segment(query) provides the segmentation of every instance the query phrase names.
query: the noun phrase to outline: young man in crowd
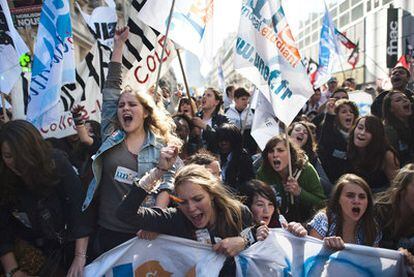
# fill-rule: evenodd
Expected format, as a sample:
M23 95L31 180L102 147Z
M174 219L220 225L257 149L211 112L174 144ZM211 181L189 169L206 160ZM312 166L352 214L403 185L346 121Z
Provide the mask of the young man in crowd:
M254 140L250 134L252 125L253 117L253 113L249 107L250 93L245 89L241 87L234 90L234 103L227 109L225 114L231 123L238 127L242 134L243 138L243 147L251 154L255 154L257 146Z
M412 99L413 95L413 92L407 88L411 75L409 71L405 67L401 66L396 66L398 67L393 68L391 72L391 77L390 75L393 90L398 90L406 94L409 99ZM371 106L371 113L381 119L383 115L382 111L383 101L388 91L383 91L377 96Z

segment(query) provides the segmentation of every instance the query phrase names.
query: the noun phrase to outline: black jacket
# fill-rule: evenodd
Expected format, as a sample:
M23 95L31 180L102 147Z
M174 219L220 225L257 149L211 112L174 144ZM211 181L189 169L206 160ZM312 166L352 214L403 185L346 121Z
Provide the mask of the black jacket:
M224 183L233 190L237 193L243 194L245 184L256 176L253 169L253 162L250 155L244 150L239 153L233 153L232 157L227 166L224 173L225 177ZM223 170L223 161L221 164Z
M49 191L41 196L30 190L24 185L22 179L16 178L16 192L13 200L7 201L2 201L0 209L0 256L12 251L15 239L19 238L24 240L43 250L49 250L54 247L58 247L58 245L54 231L61 234L66 238L65 241L69 241L90 235L87 231L81 228L78 222L80 218L81 205L83 199L80 181L71 165L63 153L59 151L54 151L52 157L55 163L57 175L60 179L55 186ZM50 225L46 224L44 218L49 218ZM48 227L53 226L53 231Z
M221 125L225 123L229 123L229 122L228 118L224 115L217 113L213 115L212 120L212 127L208 126L207 127L202 133L202 139L204 143L208 150L212 152L217 154L218 152L218 148L216 136L216 131ZM196 113L198 117L203 118L203 112Z
M318 153L323 167L331 183L335 183L338 178L342 175L350 170L350 166L347 158L347 154L348 140L344 138L340 131L336 128L334 122L336 115L326 114L324 122L322 123L321 134L319 142L319 148Z

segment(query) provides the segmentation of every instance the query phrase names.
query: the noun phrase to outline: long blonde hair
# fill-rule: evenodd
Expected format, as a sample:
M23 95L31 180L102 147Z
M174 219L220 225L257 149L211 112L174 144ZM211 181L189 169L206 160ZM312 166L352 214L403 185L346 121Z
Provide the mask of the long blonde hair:
M175 189L187 181L200 186L208 193L213 201L213 207L216 213L216 220L215 224L219 237L224 238L239 235L243 228L242 210L243 204L234 197L220 182L212 173L203 166L194 164L186 165L178 171L175 180Z
M146 131L150 131L158 138L162 140L164 144L173 144L177 146L181 146L181 142L179 138L175 135L174 131L176 126L174 122L171 117L167 116L165 112L160 109L155 103L153 99L149 94L127 88L121 93L129 93L133 94L136 98L142 105L146 111L148 115L144 121L144 128ZM117 115L115 113L114 124L114 129L121 129Z

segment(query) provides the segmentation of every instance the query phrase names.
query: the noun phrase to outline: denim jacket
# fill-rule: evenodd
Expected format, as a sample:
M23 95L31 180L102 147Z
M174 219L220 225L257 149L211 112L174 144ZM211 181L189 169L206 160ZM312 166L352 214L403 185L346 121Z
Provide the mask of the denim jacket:
M93 161L92 166L94 177L88 187L87 194L82 206L82 211L85 211L91 203L101 181L103 164L103 153L123 142L126 136L125 132L121 130L110 131L112 127L111 121L116 114L118 101L121 90L120 86L122 82L121 73L121 63L110 62L109 67L108 76L103 90L102 119L101 126L103 143L94 156L92 156ZM157 166L159 159L161 148L165 145L150 131L146 131L147 137L137 157L138 163L138 178L140 178L148 171ZM173 190L173 184L175 171L174 167L164 174L162 182L159 188L161 190Z

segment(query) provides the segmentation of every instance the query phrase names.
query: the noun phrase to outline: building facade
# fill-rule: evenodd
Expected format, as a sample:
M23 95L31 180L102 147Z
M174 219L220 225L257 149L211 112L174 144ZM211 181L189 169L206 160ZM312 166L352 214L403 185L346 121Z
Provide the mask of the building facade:
M328 8L336 28L354 42L359 42L359 60L354 70L347 60L352 51L342 47L341 65L336 68L333 75L337 77L340 85L345 78L351 77L355 78L358 84L366 85L375 84L378 79L385 79L389 74L390 70L387 66L386 60L387 48L387 10L391 5L398 10L398 34L394 43L399 57L405 53L406 41L414 46L414 0L339 0L335 3L330 4ZM320 35L324 12L310 14L308 18L300 22L298 31L294 35L302 57L311 58L318 63ZM224 76L227 84L237 83L239 85L250 84L233 69L233 51L236 35L230 37L216 57L217 64L221 60ZM212 85L217 86L217 67L211 72L209 81Z
M385 79L389 74L390 69L387 65L386 59L387 51L387 11L391 6L398 9L398 33L395 44L398 57L404 54L407 40L412 46L414 43L414 1L406 0L344 0L328 6L328 9L332 17L336 28L347 35L346 36L354 42L359 42L360 53L358 62L354 70L347 61L350 51L343 51L341 66L336 69L334 75L338 78L340 85L344 78L351 77L355 78L358 84L375 84L378 79ZM311 58L318 62L320 33L324 13L313 13L307 20L300 23L299 31L296 38L302 57Z

